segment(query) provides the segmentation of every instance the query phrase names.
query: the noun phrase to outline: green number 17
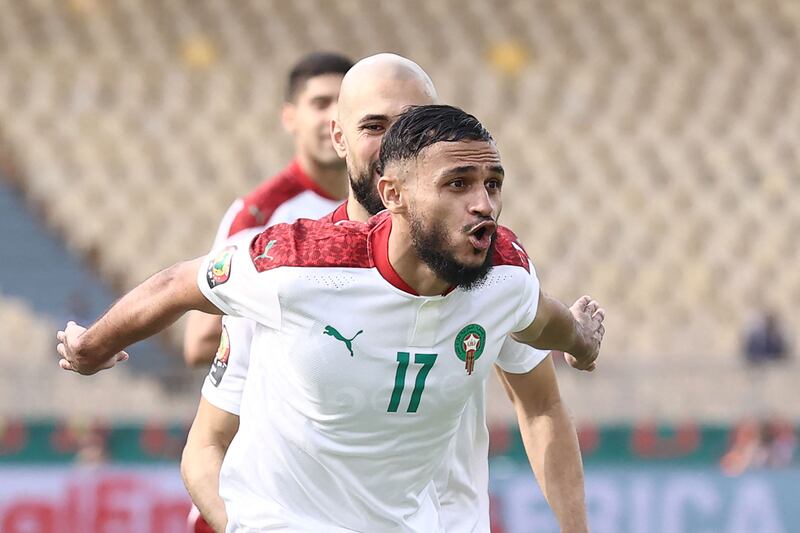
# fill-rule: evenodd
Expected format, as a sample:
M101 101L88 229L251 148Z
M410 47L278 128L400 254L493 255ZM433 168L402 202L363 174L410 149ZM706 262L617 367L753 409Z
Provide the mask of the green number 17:
M407 412L414 413L417 411L425 385L426 379L437 358L437 354L415 354L414 363L422 365L416 377L414 389L413 389ZM410 354L407 352L398 352L397 356L398 366L396 371L394 388L391 397L387 412L397 412L404 388L407 369L410 361Z

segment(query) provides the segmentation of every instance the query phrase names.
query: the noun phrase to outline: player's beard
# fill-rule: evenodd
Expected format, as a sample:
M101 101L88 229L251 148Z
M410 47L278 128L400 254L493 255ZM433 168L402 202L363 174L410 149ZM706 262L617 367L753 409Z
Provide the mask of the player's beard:
M412 211L409 217L412 244L417 255L439 278L466 291L479 287L485 280L492 267L496 233L492 235L490 244L483 263L477 266L467 266L460 262L449 249L450 243L446 230L440 221L435 220L426 228L422 221L421 217L416 216ZM470 229L466 227L461 230L466 234Z
M355 177L348 165L347 169L350 185L354 195L359 204L372 216L385 209L377 189L376 179L377 173L377 161L368 166L367 172L359 172Z

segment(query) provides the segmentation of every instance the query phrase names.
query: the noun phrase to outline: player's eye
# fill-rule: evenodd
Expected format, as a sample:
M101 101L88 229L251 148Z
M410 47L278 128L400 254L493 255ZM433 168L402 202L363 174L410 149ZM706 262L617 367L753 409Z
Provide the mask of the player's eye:
M450 188L457 189L463 189L466 185L465 181L464 180L459 178L460 179L455 179L449 182L448 185Z
M317 110L324 110L328 108L333 102L333 100L328 98L314 98L311 102L312 107Z
M493 180L489 180L486 184L486 188L490 190L500 190L502 187L502 183L501 181L496 179L491 179Z
M384 129L383 125L375 123L371 123L373 124L364 124L359 128L363 131L367 131L371 133L381 133L385 130Z

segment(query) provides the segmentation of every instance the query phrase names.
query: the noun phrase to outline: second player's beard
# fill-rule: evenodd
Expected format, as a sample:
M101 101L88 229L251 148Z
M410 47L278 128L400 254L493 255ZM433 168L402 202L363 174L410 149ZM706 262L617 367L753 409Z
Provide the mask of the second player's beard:
M466 291L479 287L485 280L492 266L495 243L496 233L492 235L490 247L482 264L473 267L465 265L456 259L453 253L446 249L450 242L445 229L439 221L434 221L427 229L420 218L411 213L409 218L412 244L417 255L439 278L448 283L459 287Z
M378 192L375 178L377 175L377 162L370 165L366 172L361 172L355 177L348 167L348 175L351 188L356 199L361 206L372 216L384 210L385 208Z

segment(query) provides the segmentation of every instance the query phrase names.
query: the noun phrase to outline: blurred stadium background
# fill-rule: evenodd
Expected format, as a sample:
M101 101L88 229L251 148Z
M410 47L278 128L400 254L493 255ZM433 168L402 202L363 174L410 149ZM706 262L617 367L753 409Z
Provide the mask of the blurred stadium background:
M205 252L226 206L289 161L292 143L279 124L284 75L302 53L333 49L357 58L385 50L411 57L430 73L443 99L477 115L497 138L509 175L503 220L522 237L549 292L568 302L588 289L608 310L608 331L599 370L590 376L560 368L561 387L581 429L592 531L602 533L788 533L800 531L800 461L796 450L800 411L799 365L790 352L798 345L800 286L800 3L796 0L393 0L0 0L0 363L0 530L4 533L181 532L188 503L176 468L185 430L194 413L203 373L185 371L177 349L181 325L160 339L135 347L130 363L90 380L58 371L53 334L68 318L88 322L124 290L173 261ZM494 531L539 533L557 530L525 462L509 403L494 382L490 388ZM783 360L747 364L743 345L768 312L778 318L789 350Z

